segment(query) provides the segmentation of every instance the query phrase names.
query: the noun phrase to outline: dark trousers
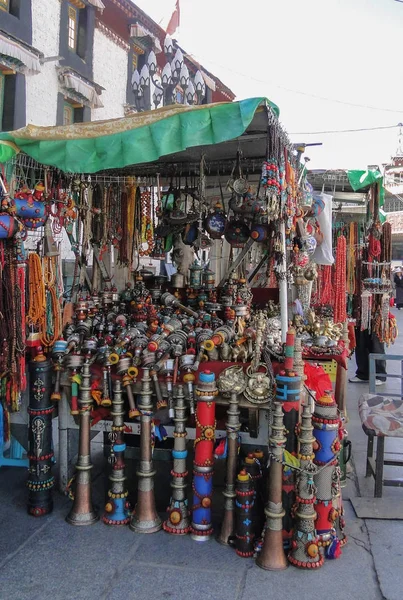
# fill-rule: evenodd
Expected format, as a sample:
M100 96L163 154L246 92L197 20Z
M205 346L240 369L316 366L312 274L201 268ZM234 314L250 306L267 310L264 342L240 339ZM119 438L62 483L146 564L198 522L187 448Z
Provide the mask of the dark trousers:
M384 354L385 350L384 343L380 341L377 335L366 330L362 331L358 328L356 328L356 343L355 354L357 366L356 376L360 379L365 380L369 380L369 353L377 353ZM386 372L386 361L380 360L376 360L376 379L387 380L383 376Z

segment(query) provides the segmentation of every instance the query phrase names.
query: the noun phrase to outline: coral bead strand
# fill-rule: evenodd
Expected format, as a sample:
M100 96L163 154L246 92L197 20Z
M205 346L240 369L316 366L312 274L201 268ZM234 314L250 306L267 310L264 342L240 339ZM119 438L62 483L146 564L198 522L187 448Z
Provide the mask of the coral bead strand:
M346 239L344 236L340 236L337 241L336 256L335 281L335 286L334 290L335 294L334 317L334 323L342 323L347 319L346 306Z

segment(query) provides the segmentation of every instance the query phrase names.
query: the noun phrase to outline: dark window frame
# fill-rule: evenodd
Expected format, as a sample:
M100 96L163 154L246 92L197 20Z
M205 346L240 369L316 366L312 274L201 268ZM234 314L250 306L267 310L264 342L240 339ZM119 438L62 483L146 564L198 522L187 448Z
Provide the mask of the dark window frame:
M11 131L14 129L16 92L17 74L5 74L3 82L3 92L0 131Z

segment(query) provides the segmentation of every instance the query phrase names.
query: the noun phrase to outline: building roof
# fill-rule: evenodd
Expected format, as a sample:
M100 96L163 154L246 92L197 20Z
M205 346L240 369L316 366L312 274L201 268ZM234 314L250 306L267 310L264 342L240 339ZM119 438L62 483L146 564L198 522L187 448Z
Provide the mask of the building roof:
M102 0L105 7L103 15L99 15L98 20L103 23L126 41L129 41L129 27L124 28L116 22L116 19L109 18L113 9L113 5L119 8L126 16L128 23L133 23L135 20L149 30L151 34L158 38L162 48L167 32L139 7L135 3L130 0ZM229 88L216 76L207 70L182 48L181 49L189 68L199 68L209 77L214 81L217 91L221 92L230 100L235 100L235 93ZM176 46L180 47L176 40L174 40Z

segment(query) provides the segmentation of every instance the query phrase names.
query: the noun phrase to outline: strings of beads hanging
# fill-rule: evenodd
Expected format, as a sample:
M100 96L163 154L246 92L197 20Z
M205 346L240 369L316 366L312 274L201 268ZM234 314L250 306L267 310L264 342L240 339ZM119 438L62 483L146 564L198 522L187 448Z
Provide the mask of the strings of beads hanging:
M346 319L347 316L346 311L346 239L344 236L340 236L337 242L336 255L335 278L334 295L335 293L334 314L334 323L343 323Z

